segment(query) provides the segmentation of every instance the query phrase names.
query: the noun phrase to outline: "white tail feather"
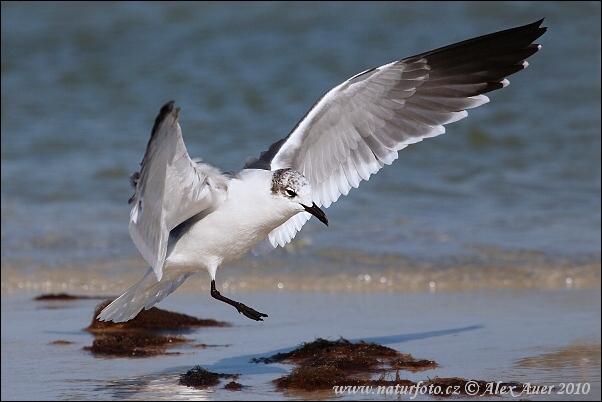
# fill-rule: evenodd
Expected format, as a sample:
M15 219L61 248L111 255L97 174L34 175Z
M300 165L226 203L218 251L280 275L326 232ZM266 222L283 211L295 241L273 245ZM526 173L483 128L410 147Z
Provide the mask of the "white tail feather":
M147 310L176 290L184 281L190 275L182 275L174 279L170 279L165 276L158 282L151 267L142 279L101 311L97 318L102 321L124 322L133 319L143 308Z

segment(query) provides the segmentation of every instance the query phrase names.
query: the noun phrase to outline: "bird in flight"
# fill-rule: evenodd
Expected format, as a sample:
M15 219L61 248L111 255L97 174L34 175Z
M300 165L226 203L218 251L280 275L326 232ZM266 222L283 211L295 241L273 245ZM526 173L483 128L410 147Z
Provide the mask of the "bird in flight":
M134 318L143 308L148 309L177 289L191 274L206 270L211 275L211 296L232 306L248 318L262 322L267 315L220 294L215 285L216 271L250 251L256 254L289 243L312 215L328 226L328 220L323 210L382 168L397 159L399 151L409 145L445 133L444 125L467 117L467 110L488 102L487 93L509 85L506 77L526 68L528 64L525 60L542 48L533 42L547 31L541 20L526 25L474 38L410 57L359 73L324 94L285 138L274 143L257 158L248 159L241 170L223 173L214 167L191 159L186 149L178 120L180 111L172 101L164 105L156 118L139 171L130 176L135 191L130 200L132 206L129 225L131 238L150 267L142 279L100 312L98 319L106 321L123 322Z

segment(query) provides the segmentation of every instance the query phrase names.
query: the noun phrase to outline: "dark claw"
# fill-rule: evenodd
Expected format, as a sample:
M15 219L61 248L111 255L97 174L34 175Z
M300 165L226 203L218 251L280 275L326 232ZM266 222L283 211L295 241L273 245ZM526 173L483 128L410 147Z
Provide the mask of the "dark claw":
M263 321L262 317L268 317L268 315L263 313L261 313L241 303L238 303L238 306L235 306L239 312L240 313L251 319L258 321Z
M226 303L236 308L238 311L240 313L247 317L256 321L263 321L262 317L268 317L268 315L257 311L239 302L233 300L221 295L219 291L215 287L215 282L216 281L212 280L211 285L211 296L216 299Z

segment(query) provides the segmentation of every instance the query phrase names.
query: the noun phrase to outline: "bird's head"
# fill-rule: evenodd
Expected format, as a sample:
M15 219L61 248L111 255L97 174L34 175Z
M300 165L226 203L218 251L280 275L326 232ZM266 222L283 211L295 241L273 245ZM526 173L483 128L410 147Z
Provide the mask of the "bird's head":
M292 207L297 208L299 212L304 211L308 212L317 218L326 225L329 225L328 220L325 213L314 203L312 195L312 186L308 179L300 172L289 168L279 169L273 172L271 186L271 191L273 195L291 203Z

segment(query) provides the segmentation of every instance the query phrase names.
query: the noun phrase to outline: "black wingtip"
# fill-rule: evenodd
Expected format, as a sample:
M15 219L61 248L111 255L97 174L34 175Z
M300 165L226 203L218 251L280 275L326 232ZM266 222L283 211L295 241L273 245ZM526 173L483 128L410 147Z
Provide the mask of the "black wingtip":
M532 25L538 27L538 32L540 37L542 35L547 31L548 27L542 27L541 25L545 19L545 17L529 25Z
M159 127L166 117L171 114L174 109L175 100L172 100L162 106L159 113L155 119L154 123L149 140L148 141L145 154L141 163L141 171L132 173L130 177L130 184L135 190L141 174L144 169L145 161L147 157L149 151L149 147ZM127 202L131 204L135 200L136 196L136 191L134 194ZM176 108L176 113L180 110ZM176 120L178 115L176 114Z
M173 111L173 107L175 102L176 101L172 100L167 103L161 107L160 111L155 120L151 133L151 138L157 130L162 121Z

